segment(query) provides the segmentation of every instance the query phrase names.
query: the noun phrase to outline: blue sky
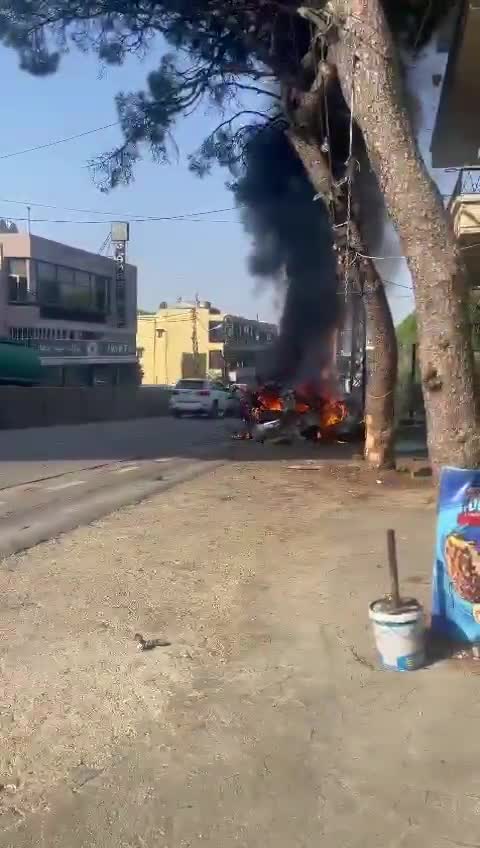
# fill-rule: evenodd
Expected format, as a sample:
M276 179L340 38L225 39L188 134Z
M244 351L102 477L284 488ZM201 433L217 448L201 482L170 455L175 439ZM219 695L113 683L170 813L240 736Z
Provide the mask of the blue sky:
M155 164L147 158L137 166L135 182L129 188L120 187L108 195L101 194L92 182L86 163L90 158L114 146L121 138L119 128L113 128L65 144L0 161L0 217L26 217L26 204L11 204L7 200L32 201L64 207L119 213L120 220L126 214L162 216L234 206L232 196L225 187L226 172L217 169L212 175L200 180L189 173L185 158L218 123L218 115L209 111L195 115L179 124L175 137L180 149L180 159L167 166ZM153 309L160 301L193 297L197 291L202 299L209 299L228 311L268 320L275 317L274 294L270 288L259 292L256 282L247 273L248 242L235 211L209 217L203 222L153 222L132 224L129 257L139 267L139 306ZM8 82L2 94L2 127L0 156L110 123L117 118L113 96L120 90L135 90L141 87L152 64L130 61L121 68L99 68L96 59L74 52L65 59L56 75L39 80L19 70L16 53L0 48L0 76ZM107 214L103 225L32 222L32 233L97 251L108 233L111 215ZM103 217L31 205L32 218L90 220ZM20 229L26 229L25 223L17 222Z
M120 140L119 128L112 128L65 144L1 160L0 217L25 217L27 201L31 203L31 219L103 220L101 224L32 222L32 232L94 251L99 249L109 231L109 220L130 215L151 216L172 215L233 206L232 197L224 185L227 174L219 168L201 181L188 172L186 157L218 122L218 117L212 109L197 113L179 124L175 136L181 154L168 165L157 165L146 156L136 169L136 180L130 187L120 187L108 195L101 194L93 183L85 162L111 147ZM194 297L195 292L229 312L270 320L278 318L278 304L273 287L260 286L249 276L246 265L250 245L235 211L205 217L203 222L160 222L132 224L129 259L139 267L139 307L154 308L160 301ZM9 83L2 87L2 128L0 156L114 122L117 117L113 98L118 91L141 89L154 58L145 61L129 60L122 68L99 67L96 58L73 52L64 59L56 76L37 79L19 70L16 53L0 47L0 76ZM428 161L429 140L439 93L432 85L431 74L443 68L444 58L430 51L414 74L416 90L421 89L423 105L421 144ZM389 298L397 322L413 308L409 274L403 262L388 260L378 264L385 277L397 284L389 286ZM400 247L394 236L383 246L382 255L400 255ZM99 214L70 212L64 207L91 210ZM442 188L451 184L453 175L446 175ZM34 203L48 204L59 208L42 208ZM20 229L26 228L25 223L17 222Z

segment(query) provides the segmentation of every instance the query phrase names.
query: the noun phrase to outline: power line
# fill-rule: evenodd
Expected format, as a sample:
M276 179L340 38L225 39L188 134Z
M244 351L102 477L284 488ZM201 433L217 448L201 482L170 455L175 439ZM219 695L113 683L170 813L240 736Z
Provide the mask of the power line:
M413 293L413 288L414 287L403 284L394 281L389 279L383 278L383 280L384 284L391 285L401 288L405 289Z
M386 256L367 255L362 253L357 252L355 256L362 258L375 260L396 261L404 259L405 261L408 257L406 255ZM477 242L470 245L459 246L459 251L464 251L476 248L480 248L480 242Z
M361 258L367 259L378 260L399 260L407 258L403 255L391 256L384 256L368 255L361 253L357 252L357 256Z
M125 219L130 223L153 223L172 222L195 223L234 224L239 224L237 220L202 219L184 216L163 216L155 217L150 217ZM107 220L86 220L64 219L33 218L21 217L13 217L4 213L1 217L10 221L19 222L26 222L30 219L30 223L72 224L79 225L97 225L106 226Z
M57 209L84 214L111 216L113 218L131 218L135 219L142 218L147 219L152 216L134 213L114 212L110 211L74 208L28 200L16 200L0 198L0 202L24 206L35 206L47 209ZM182 218L197 217L228 212L238 210L238 206L195 212L181 213L177 216L164 216L172 219L176 217Z
M62 138L21 150L0 155L0 160L8 159L14 157L44 149L50 148L62 144L84 137L91 135L96 133L119 125L119 121L116 121L109 124L89 130L67 137Z

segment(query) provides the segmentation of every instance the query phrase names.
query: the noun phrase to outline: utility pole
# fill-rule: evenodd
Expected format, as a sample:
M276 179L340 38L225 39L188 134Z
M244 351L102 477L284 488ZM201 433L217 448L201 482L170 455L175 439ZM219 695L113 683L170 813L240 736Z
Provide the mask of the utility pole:
M198 309L200 304L198 294L195 294L195 306L191 309L192 319L192 343L193 363L194 375L199 377L199 356L198 333Z

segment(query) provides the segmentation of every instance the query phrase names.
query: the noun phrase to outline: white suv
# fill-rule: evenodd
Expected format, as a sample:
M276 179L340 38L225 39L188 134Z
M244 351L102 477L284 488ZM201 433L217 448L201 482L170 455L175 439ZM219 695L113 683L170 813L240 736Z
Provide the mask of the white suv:
M180 380L172 391L169 405L170 411L175 417L179 417L183 414L200 414L215 418L219 416L224 416L232 402L231 394L228 388L221 383L207 379L200 379L192 378Z

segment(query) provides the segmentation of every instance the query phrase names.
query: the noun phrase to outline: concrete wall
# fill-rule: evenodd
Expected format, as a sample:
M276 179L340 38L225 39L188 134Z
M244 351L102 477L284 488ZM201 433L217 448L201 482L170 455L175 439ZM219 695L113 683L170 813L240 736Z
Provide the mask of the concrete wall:
M0 386L0 429L10 429L75 424L97 421L120 420L161 416L168 414L168 402L170 394L168 390L155 387L75 387L69 388L43 387L27 388L12 386Z

